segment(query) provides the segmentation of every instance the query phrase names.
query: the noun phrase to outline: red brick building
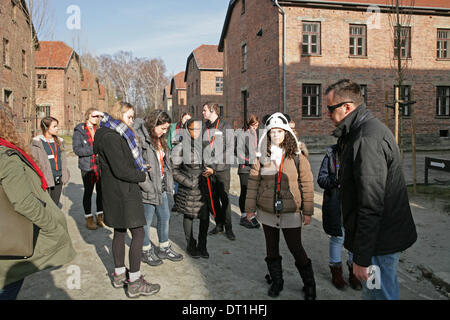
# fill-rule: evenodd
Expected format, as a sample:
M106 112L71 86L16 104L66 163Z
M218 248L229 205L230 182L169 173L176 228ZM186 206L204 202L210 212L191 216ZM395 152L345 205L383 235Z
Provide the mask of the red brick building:
M87 69L83 69L83 79L81 83L81 105L80 112L84 115L87 109L93 107L101 109L99 105L100 95L100 84L97 78Z
M26 122L29 121L30 129L34 130L34 103L35 99L34 94L34 58L33 53L39 46L38 40L32 41L32 34L35 34L34 29L29 23L29 14L25 1L13 0L0 0L0 46L1 50L0 63L0 97L2 104L10 107L16 127L21 132L25 132L26 128Z
M207 102L219 104L223 116L223 53L218 51L218 45L201 45L190 54L187 60L184 80L188 89L186 90L188 110L196 117L201 117L203 104Z
M83 120L83 114L81 108L81 83L83 79L83 75L79 55L70 47L63 42L59 41L40 41L40 49L35 53L36 76L36 103L40 118L49 115L59 120L59 127L61 134L72 134L75 125Z
M184 80L185 76L185 72L183 71L175 75L171 80L170 89L170 93L172 97L172 121L175 122L179 121L182 113L188 111L187 106L186 87L186 83Z
M298 131L305 139L329 135L334 128L328 118L324 93L329 85L342 78L348 78L362 84L367 105L376 115L393 129L393 110L385 108L386 103L391 104L394 98L394 88L398 83L394 68L397 61L394 57L394 33L390 23L392 9L388 0L319 1L282 0L278 2L285 14L270 0L230 0L218 50L224 53L224 92L227 118L241 126L245 116L255 112L259 116L273 112L286 110L296 122ZM401 32L403 61L408 67L402 90L404 100L416 101L414 108L418 137L434 139L447 135L450 128L450 2L446 0L415 0L414 8L410 8L411 20L402 24ZM410 132L410 111L406 107L403 111L403 126L405 135ZM285 48L285 64L282 56ZM284 34L286 38L285 46L283 39Z
M99 82L98 84L99 86L98 102L97 106L99 110L104 111L109 111L109 106L108 102L107 91L103 84Z

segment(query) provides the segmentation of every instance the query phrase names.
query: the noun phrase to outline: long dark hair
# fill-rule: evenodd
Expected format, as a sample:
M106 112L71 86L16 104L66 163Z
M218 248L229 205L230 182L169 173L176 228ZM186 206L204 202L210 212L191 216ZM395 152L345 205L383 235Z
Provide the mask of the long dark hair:
M49 116L47 117L45 117L41 120L40 127L44 136L45 136L45 134L49 129L51 125L51 123L55 121L58 125L59 123L59 122L56 118ZM56 143L60 148L61 146L58 136L54 135L52 135Z
M154 110L147 115L145 119L145 124L151 139L153 145L157 150L159 144L157 139L160 139L163 150L166 151L168 150L167 144L166 133L160 138L157 137L154 130L157 126L168 123L171 124L171 119L169 115L165 112L161 110Z
M284 141L280 144L280 149L281 147L284 151L286 156L286 158L291 158L293 159L296 155L298 151L298 147L297 143L295 139L289 131L284 130L285 134ZM270 149L271 145L270 130L267 134L267 152L270 157Z

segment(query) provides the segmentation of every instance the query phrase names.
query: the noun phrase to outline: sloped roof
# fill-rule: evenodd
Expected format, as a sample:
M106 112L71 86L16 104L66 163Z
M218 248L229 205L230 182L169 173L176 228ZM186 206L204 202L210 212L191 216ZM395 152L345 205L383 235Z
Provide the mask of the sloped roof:
M180 72L173 77L171 81L170 94L173 95L174 90L185 90L186 88L186 83L184 80L185 76L185 72L183 71L181 72Z
M37 68L67 68L68 65L73 54L76 54L73 49L61 41L40 41L40 49L35 51L35 63Z
M292 4L302 5L344 5L357 7L360 6L379 5L382 10L392 6L392 0L280 0L279 4L282 6L288 6ZM427 14L437 14L450 15L450 0L414 0L414 7L419 12L425 9ZM238 0L230 0L229 3L219 43L218 50L223 53L224 43L233 10ZM404 1L400 0L400 4L406 6L412 2L409 1ZM274 1L272 0L259 0L262 1Z
M207 45L203 44L195 49L189 56L187 60L186 67L184 82L185 80L186 82L189 69L190 60L194 58L196 62L197 67L201 70L223 70L223 53L218 51L218 45Z

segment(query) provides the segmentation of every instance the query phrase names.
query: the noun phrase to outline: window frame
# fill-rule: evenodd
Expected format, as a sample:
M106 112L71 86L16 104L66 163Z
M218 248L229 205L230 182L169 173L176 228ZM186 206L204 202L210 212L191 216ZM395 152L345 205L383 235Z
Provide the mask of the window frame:
M450 117L450 86L437 86L436 89L436 117ZM441 89L446 89L447 93L443 95L439 95L440 88ZM439 114L443 107L448 111L443 114ZM440 106L440 99L444 99L444 107ZM447 103L445 103L446 100Z
M401 47L400 58L403 59L411 59L412 57L411 52L412 48L411 41L412 41L411 32L412 30L410 26L400 26ZM403 36L402 34L402 30L408 30L408 34L407 41L408 46L407 47L402 45L402 40ZM397 26L395 26L394 29L394 59L397 59L396 51L397 51L396 43L397 35ZM404 51L402 50L407 50L407 56L404 56L402 52Z
M322 104L322 85L318 83L305 83L303 84L302 85L302 106L301 110L302 114L302 118L321 118L322 116L322 112L321 108ZM317 91L314 95L310 93L306 92L305 94L305 92L308 87L311 88L315 87L315 91ZM315 97L317 100L317 104L314 106L312 105L312 101L311 97ZM308 97L308 104L305 106L305 105L304 102L305 97ZM311 112L313 107L317 108L316 109L316 113L314 114ZM305 113L305 107L309 111Z
M223 94L223 86L224 84L223 77L216 77L216 92L222 92Z
M47 82L47 74L36 74L37 80L37 89L40 90L46 90L48 89Z
M8 39L4 38L3 39L2 44L3 46L2 51L3 65L6 67L11 68L10 63L11 63L10 50L10 42Z
M450 29L438 28L437 31L437 38L436 49L437 59L446 59L450 60ZM447 38L440 38L440 33L441 33L443 32L447 33ZM440 56L441 52L441 51L445 51L446 55L446 57L444 57ZM444 49L439 45L443 43L447 44L445 49Z
M321 22L319 21L302 21L302 35L301 46L302 46L301 50L302 56L320 56L322 48L321 43ZM311 39L314 34L317 38L317 42L316 44L317 48L317 52L313 53L312 52L312 39ZM318 30L317 32L311 31L305 31L305 26L307 25L316 25L318 26ZM304 39L305 35L308 36L308 41L305 45ZM304 53L304 46L307 45L308 47L308 52Z
M367 25L363 24L349 24L349 56L352 57L367 57ZM352 36L352 28L362 28L362 30L363 34L353 34ZM358 39L362 39L361 50L362 50L361 54L358 54L359 45L358 43ZM356 40L353 46L354 52L355 53L352 53L352 49L351 42L350 44L352 38Z
M241 46L241 61L242 63L241 72L246 72L247 70L247 64L248 50L247 43L246 43Z

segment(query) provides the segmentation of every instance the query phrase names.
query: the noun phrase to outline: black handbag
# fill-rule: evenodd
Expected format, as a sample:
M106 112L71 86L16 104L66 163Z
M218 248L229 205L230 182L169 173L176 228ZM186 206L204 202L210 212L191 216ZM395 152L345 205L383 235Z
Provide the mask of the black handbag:
M5 193L2 185L0 183L0 259L27 259L33 255L35 242L37 235L34 224L28 219L15 211L13 206Z

